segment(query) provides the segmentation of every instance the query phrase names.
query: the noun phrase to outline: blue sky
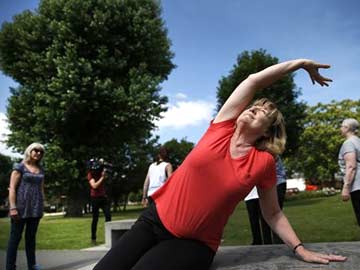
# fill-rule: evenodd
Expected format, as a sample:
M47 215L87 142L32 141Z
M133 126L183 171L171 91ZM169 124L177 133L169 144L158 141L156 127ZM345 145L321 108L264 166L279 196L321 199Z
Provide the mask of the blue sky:
M305 72L297 71L295 78L295 84L303 90L300 99L313 106L318 102L328 103L332 100L353 99L360 99L360 18L360 2L356 0L343 1L337 0L297 1L280 0L276 1L254 0L249 1L237 0L162 0L163 16L172 45L172 50L175 54L173 61L177 66L162 85L162 93L169 97L168 111L161 121L157 123L159 127L155 133L159 135L161 143L172 138L180 139L186 137L189 141L197 142L213 116L216 103L216 89L220 78L227 75L236 61L237 56L245 50L255 50L262 48L281 61L297 58L310 58L320 62L331 64L332 68L323 73L335 81L329 88L322 88L311 84ZM27 9L35 9L40 1L34 0L0 1L0 21L10 21L13 15ZM0 120L5 118L6 102L9 95L8 87L16 85L11 79L0 73ZM0 127L3 133L6 128L3 121ZM0 151L5 152L2 145Z

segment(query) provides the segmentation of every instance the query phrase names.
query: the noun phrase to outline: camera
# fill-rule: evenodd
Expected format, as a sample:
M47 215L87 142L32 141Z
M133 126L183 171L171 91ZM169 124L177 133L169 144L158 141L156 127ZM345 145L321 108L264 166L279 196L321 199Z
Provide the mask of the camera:
M87 162L87 166L88 170L99 172L105 171L104 172L109 176L113 176L115 175L114 168L113 164L104 160L103 158L92 158Z

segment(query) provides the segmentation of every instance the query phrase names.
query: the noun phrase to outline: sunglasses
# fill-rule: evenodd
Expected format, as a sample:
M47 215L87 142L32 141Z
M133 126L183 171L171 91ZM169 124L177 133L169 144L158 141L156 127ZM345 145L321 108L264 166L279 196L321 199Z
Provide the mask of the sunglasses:
M42 154L45 152L43 150L39 149L33 149L33 151L36 151L34 152Z

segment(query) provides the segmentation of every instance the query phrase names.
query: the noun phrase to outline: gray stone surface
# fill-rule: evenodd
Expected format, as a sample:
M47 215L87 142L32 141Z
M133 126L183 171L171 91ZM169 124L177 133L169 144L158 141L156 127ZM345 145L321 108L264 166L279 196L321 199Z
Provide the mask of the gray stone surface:
M37 262L41 265L43 270L77 270L82 268L85 270L93 268L88 268L88 266L96 263L107 251L89 251L67 250L53 250L49 251L41 250L37 252ZM18 252L17 266L17 270L27 270L26 257L25 252L22 250ZM0 250L0 269L5 269L5 251Z
M309 270L313 269L332 270L338 269L347 270L360 270L360 242L344 242L342 243L328 243L306 244L308 248L326 253L330 253L340 254L348 257L348 261L341 263L332 262L328 265L312 264L303 262L295 258L290 250L285 245L248 246L221 247L216 256L211 270L302 270ZM69 251L71 250L61 251L37 251L38 262L42 265L44 270L91 270L98 260L105 254L107 249L102 246L93 250ZM26 270L26 261L24 251L20 251L18 257L18 270ZM0 250L0 269L3 269L5 252Z
M332 253L347 256L348 260L345 262L332 262L328 265L312 264L301 261L295 258L290 249L284 245L251 246L222 247L215 258L212 268L212 270L266 270L288 270L292 269L297 270L323 269L332 270L336 269L351 270L360 270L360 242L346 242L344 243L328 243L306 244L306 247L313 250L325 253Z
M121 235L130 229L134 223L135 223L136 219L127 219L123 220L119 220L107 222L105 224L105 246L109 248L112 247L112 242L121 237Z

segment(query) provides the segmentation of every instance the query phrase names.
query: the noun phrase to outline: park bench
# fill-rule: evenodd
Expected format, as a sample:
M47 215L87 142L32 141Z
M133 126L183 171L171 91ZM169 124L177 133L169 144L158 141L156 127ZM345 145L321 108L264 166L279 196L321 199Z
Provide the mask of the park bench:
M107 222L105 224L105 245L107 248L111 248L118 239L127 231L131 228L134 223L135 223L136 219L127 219L125 220L119 220Z

